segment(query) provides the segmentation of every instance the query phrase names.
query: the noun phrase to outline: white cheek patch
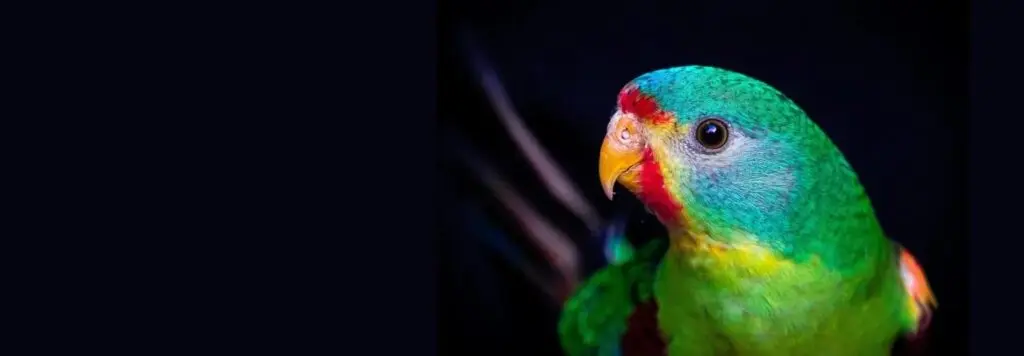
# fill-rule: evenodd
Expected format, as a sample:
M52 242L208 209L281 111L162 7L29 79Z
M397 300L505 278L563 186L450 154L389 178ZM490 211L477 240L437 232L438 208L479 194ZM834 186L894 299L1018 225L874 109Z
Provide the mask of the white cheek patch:
M691 126L683 129L682 133L686 139L674 144L672 149L681 157L687 157L687 160L692 167L703 169L713 169L730 167L743 158L748 151L757 148L758 143L746 136L736 130L730 132L726 145L719 152L704 152L699 148L693 146L700 145L692 140Z
M703 154L695 151L695 164L709 168L725 168L733 165L743 157L749 150L757 148L754 141L736 132L730 134L728 141L724 149L719 152L711 154Z
M775 160L783 158L771 152L770 142L751 138L736 129L731 133L725 146L719 152L708 152L700 148L690 132L686 132L687 128L683 128L682 136L687 139L673 141L669 147L680 161L679 166L711 181L705 183L727 187L732 192L743 196L748 205L766 211L783 209L788 202L786 198L797 182L793 171L782 166ZM737 170L741 164L752 168L757 167L765 169ZM692 189L697 185L689 184L682 184L683 189ZM702 194L710 194L710 192L694 192Z
M792 189L795 182L795 178L789 170L780 172L767 174L743 180L745 184L758 187L765 189L788 191Z

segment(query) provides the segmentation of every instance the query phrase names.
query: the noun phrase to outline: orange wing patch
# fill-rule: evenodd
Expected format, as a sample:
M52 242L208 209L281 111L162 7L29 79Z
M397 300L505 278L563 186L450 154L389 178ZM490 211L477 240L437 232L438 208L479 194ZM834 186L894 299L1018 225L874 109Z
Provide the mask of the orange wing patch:
M931 318L931 314L938 304L931 290L925 275L922 269L912 255L905 249L901 248L900 261L900 268L902 280L908 295L907 301L913 318L917 322L915 327L912 331L913 334L917 334L927 328Z

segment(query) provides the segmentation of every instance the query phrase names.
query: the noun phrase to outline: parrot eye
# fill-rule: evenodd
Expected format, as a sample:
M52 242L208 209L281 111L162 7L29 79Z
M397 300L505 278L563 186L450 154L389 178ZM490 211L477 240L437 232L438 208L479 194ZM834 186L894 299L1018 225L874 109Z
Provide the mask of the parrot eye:
M728 138L728 131L725 123L717 119L707 119L699 124L696 131L696 137L699 143L706 148L711 149L717 149L723 147Z

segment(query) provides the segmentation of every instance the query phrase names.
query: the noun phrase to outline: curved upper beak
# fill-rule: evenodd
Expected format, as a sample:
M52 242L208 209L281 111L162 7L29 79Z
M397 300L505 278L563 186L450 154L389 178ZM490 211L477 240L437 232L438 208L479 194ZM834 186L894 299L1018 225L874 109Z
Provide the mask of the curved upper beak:
M642 160L645 143L635 120L629 117L620 117L614 117L601 147L599 165L599 177L605 194L611 201L614 193L614 186L616 181L632 191L636 186L635 168Z

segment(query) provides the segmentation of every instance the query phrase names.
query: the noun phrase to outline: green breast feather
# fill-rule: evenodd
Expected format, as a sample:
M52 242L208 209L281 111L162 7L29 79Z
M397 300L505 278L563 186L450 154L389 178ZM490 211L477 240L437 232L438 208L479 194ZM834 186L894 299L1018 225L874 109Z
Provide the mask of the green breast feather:
M563 347L567 355L613 355L618 353L619 340L626 329L628 319L637 304L651 301L656 267L664 255L667 247L666 239L652 241L637 251L630 260L617 265L610 265L600 270L585 281L565 304L558 327Z

